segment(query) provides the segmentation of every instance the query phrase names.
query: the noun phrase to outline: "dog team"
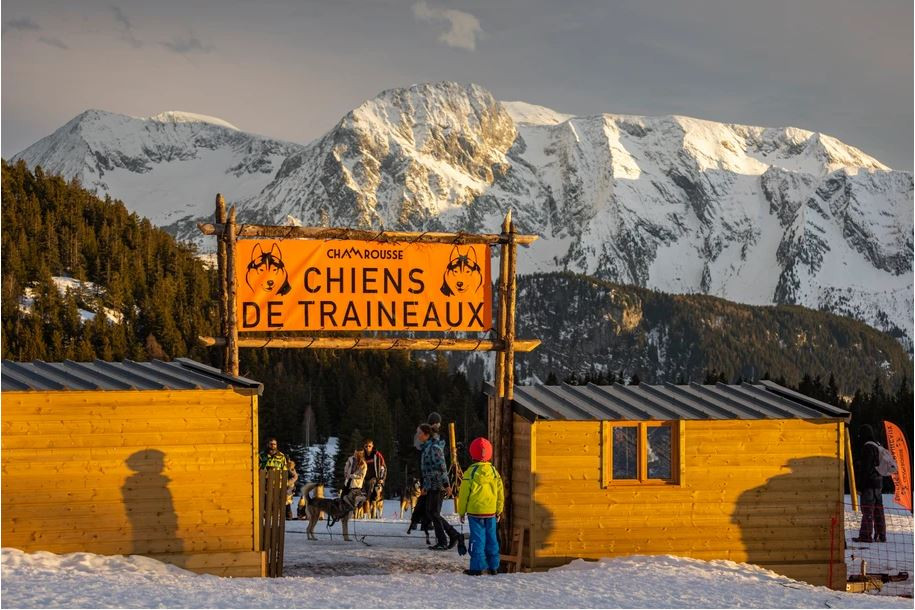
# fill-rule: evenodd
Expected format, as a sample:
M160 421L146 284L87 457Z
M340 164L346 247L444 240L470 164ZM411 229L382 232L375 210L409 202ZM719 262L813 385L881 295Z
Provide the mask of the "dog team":
M400 517L411 509L411 519L407 534L419 527L424 531L428 543L430 528L437 540L427 548L434 551L446 551L456 546L460 555L470 552L470 566L464 573L470 575L497 574L500 562L500 551L496 531L504 506L504 489L500 475L492 464L492 445L486 438L477 438L470 444L469 451L473 463L468 467L458 490L456 507L461 523L468 522L470 531L469 544L465 546L464 538L441 514L443 501L453 493L445 457L445 441L440 438L441 416L433 411L426 422L418 425L413 444L420 453L421 480L415 479L405 486L400 501ZM350 541L348 525L350 518L382 518L386 469L384 457L375 447L372 439L364 439L361 449L357 449L347 460L344 467L344 481L337 498L318 498L311 495L319 484L309 483L302 488L297 518L308 520L307 535L310 540L316 540L314 529L322 514L326 514L330 526L340 520L344 539ZM294 463L278 450L276 438L270 438L260 461L261 469L286 469L289 473L287 488L287 520L292 518L292 498L298 477Z

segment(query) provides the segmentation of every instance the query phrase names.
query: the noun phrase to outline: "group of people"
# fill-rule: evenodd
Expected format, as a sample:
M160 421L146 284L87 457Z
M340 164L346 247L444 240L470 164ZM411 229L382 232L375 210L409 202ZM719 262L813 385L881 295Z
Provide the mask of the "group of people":
M460 554L470 553L470 566L464 572L469 575L498 574L500 553L496 527L504 508L504 489L500 475L492 464L492 445L486 438L476 438L468 449L473 462L466 472L457 493L457 510L461 523L469 522L470 536L469 545L465 545L464 538L441 514L443 502L453 492L444 453L445 443L440 437L441 416L433 412L416 430L414 445L420 453L421 486L420 496L411 516L410 533L421 523L429 523L434 530L436 542L428 548L434 551L444 551L457 547ZM347 460L344 467L344 480L339 496L343 496L353 489L362 489L366 494L379 483L383 486L387 472L385 460L371 438L365 438L362 444ZM277 440L271 437L267 443L267 450L260 455L260 469L288 471L286 513L287 520L292 518L291 502L298 476L295 470L295 463L279 451Z
M457 494L457 512L462 523L469 519L470 539L469 543L470 565L464 572L469 575L497 574L500 562L500 550L495 528L504 508L504 489L500 475L492 465L492 444L482 436L471 443L469 450L473 463L466 471ZM443 500L453 492L444 455L445 442L440 437L441 417L436 413L431 413L426 423L418 425L413 443L420 452L421 486L420 498L411 516L410 532L423 520L430 521L435 532L436 542L429 550L442 551L457 547L461 556L467 552L463 537L441 514Z
M384 457L380 451L375 448L373 438L364 438L361 449L356 449L353 454L347 460L344 467L344 480L340 492L341 496L353 489L362 489L367 496L376 485L384 486L387 471Z

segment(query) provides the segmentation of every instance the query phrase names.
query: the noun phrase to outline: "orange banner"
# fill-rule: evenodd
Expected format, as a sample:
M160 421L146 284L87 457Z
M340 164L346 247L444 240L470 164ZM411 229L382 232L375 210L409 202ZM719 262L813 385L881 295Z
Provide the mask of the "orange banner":
M236 308L239 331L338 330L488 331L492 325L492 295L490 253L488 245L398 244L345 240L238 240L236 259Z
M909 451L904 435L900 428L891 422L883 421L887 440L888 449L892 454L896 462L898 471L892 475L895 487L894 501L910 511L913 509Z

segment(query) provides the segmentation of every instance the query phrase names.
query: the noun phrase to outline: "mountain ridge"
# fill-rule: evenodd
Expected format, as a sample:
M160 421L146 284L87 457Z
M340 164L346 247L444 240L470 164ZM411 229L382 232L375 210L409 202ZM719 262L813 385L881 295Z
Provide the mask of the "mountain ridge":
M510 208L520 230L541 234L541 239L519 257L520 272L570 271L674 293L704 293L747 304L796 304L856 317L896 337L912 351L912 173L891 169L870 156L827 135L795 128L764 128L676 116L648 117L608 114L577 117L523 102L500 102L480 86L444 82L389 89L351 110L325 135L307 144L285 143L241 132L235 148L222 127L170 126L164 129L185 129L183 146L158 143L153 155L126 154L121 144L79 166L65 140L57 146L63 175L76 174L96 162L96 174L129 165L122 158L137 159L138 171L122 185L101 181L96 188L124 190L115 194L141 210L153 197L135 184L137 176L169 175L210 150L232 151L231 162L209 168L195 204L146 215L179 237L212 248L196 231L195 222L211 216L212 196L219 190L238 202L240 221L273 224L333 225L383 229L493 231ZM32 146L18 156L33 165L51 157L37 154ZM256 144L253 154L244 150L248 142Z

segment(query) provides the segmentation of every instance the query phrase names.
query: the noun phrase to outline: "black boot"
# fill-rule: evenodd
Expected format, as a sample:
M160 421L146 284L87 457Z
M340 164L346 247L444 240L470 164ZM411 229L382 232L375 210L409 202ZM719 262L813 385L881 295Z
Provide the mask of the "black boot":
M487 569L487 574L492 575L494 576L498 574L498 570L489 569L488 571Z
M464 574L472 576L478 576L482 574L482 572L478 570L474 570L466 569L463 572Z

